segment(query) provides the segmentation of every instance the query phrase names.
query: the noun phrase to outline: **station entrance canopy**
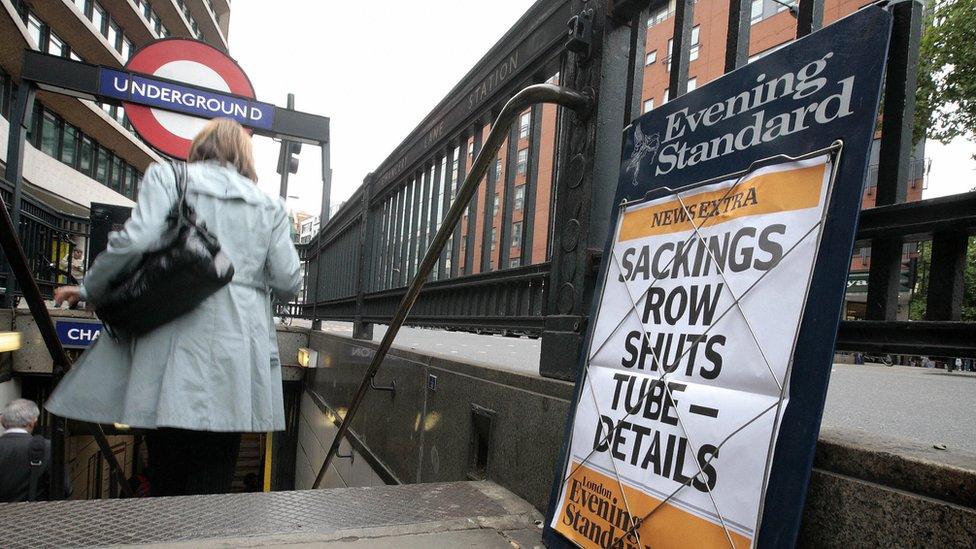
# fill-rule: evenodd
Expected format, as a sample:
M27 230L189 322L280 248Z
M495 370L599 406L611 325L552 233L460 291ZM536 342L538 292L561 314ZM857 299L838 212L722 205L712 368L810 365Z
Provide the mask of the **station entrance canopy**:
M259 101L240 93L233 93L130 70L120 70L67 59L34 51L26 51L21 77L36 84L40 89L91 100L114 104L129 103L204 118L228 117L232 118L259 135L318 145L329 143L329 118L279 107ZM178 40L163 40L152 44L134 55L134 60L144 51L156 45ZM200 43L190 40L179 40L185 42Z

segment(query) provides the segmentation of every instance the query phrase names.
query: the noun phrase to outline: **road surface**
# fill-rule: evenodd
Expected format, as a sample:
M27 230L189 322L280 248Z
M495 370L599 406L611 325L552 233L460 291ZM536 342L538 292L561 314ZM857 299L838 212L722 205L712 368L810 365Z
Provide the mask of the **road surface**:
M949 373L944 370L897 366L833 364L822 427L864 431L878 436L906 440L927 445L944 445L951 450L961 450L976 454L976 373ZM417 328L402 328L394 345L401 349L537 376L541 345L540 340ZM328 322L323 324L323 330L350 338L353 329L349 323ZM378 343L386 331L386 326L374 326L374 341Z

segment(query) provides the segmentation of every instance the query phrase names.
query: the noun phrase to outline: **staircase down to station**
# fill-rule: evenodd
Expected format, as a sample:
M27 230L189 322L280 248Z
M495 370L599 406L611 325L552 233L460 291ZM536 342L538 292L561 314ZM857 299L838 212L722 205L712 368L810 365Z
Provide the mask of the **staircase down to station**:
M5 527L0 528L0 548L120 546L207 547L299 546L367 548L378 547L446 547L469 546L511 549L541 546L541 516L530 504L492 482L457 482L356 488L134 499L113 499L10 504L0 505Z

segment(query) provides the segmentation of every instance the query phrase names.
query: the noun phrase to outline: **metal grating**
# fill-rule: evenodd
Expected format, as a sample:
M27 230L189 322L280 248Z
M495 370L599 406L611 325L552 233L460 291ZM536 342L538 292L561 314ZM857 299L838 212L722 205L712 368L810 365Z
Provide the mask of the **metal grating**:
M0 530L0 547L9 548L68 547L177 542L229 537L234 538L288 534L326 534L353 528L370 528L423 523L479 516L499 516L509 514L501 505L470 483L444 483L324 490L155 498L0 504L3 526Z

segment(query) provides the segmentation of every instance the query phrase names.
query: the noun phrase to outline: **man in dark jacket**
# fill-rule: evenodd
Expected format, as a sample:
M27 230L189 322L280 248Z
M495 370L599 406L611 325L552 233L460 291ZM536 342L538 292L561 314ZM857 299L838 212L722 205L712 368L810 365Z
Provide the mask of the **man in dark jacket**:
M51 453L50 442L40 436L34 436L32 433L39 416L38 406L32 401L24 399L15 399L4 408L0 421L4 431L0 439L0 501L5 503L47 499L48 477Z

